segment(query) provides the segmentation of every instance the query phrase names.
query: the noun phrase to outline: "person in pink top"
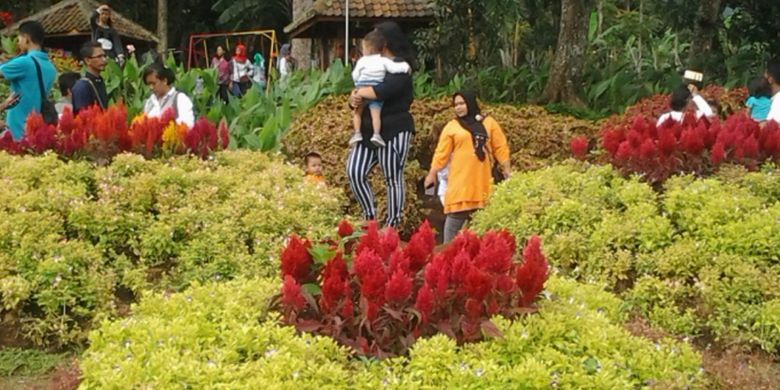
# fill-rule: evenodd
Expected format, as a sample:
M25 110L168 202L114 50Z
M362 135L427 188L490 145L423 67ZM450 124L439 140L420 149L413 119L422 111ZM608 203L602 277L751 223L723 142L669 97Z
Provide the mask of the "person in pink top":
M211 64L213 68L217 69L219 90L218 91L219 97L226 102L228 101L228 97L231 86L231 67L230 62L226 57L226 51L220 44L216 50L215 57L212 58L212 62Z

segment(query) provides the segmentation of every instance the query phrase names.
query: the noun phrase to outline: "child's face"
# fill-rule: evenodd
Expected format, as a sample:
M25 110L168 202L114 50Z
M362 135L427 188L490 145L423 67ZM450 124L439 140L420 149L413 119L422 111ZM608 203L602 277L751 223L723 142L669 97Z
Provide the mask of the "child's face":
M362 41L363 54L366 55L370 55L375 54L378 52L374 49L373 45L366 41Z
M306 173L311 174L320 174L322 170L322 162L320 158L313 157L308 159L308 162L306 168Z

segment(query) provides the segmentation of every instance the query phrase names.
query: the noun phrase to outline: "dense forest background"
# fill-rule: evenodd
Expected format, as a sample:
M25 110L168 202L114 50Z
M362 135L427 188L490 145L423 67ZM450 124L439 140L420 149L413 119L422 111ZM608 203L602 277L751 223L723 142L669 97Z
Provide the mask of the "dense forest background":
M435 81L445 82L458 75L465 77L487 100L561 102L594 110L611 110L653 93L667 91L679 82L679 74L685 69L699 69L705 72L707 81L729 87L744 85L750 78L760 74L767 59L780 53L780 2L761 0L436 0L436 21L430 28L413 32L419 58ZM169 49L182 50L190 33L258 28L276 28L284 39L282 28L291 21L291 1L269 0L264 1L142 0L133 1L109 0L108 5L154 32L162 25ZM13 1L1 0L0 10L9 11L18 19L56 3L52 0Z

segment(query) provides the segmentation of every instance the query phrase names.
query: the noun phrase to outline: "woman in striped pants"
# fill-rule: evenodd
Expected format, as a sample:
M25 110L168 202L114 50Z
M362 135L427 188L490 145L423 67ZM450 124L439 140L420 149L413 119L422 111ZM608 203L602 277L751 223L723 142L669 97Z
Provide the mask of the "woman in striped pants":
M361 129L363 141L355 144L349 153L346 168L352 191L361 207L366 220L376 219L376 208L374 194L368 182L368 174L378 164L385 178L388 200L388 213L385 225L398 227L405 201L404 168L414 130L414 121L409 111L413 98L413 82L410 74L396 74L388 73L381 84L371 87L362 87L354 90L350 98L350 106L357 107L365 99L384 101L381 116L381 136L387 146L378 148L370 142L373 131L369 110L364 110ZM414 58L411 44L398 25L393 22L385 22L376 26L375 30L382 34L386 42L383 55L397 61L406 61L414 68Z

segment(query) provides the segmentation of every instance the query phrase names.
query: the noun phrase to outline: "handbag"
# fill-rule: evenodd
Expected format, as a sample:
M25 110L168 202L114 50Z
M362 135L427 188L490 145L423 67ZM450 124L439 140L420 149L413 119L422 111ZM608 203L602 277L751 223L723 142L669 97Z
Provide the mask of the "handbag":
M491 174L494 184L498 184L506 180L506 178L501 167L497 162L495 158L492 150L486 144L487 153L490 161L491 167Z
M53 102L47 99L47 95L44 88L42 77L42 72L39 64L36 58L31 57L35 65L37 74L39 88L41 99L41 103L40 112L42 116L45 123L51 125L57 125L58 121L58 114L55 106Z

